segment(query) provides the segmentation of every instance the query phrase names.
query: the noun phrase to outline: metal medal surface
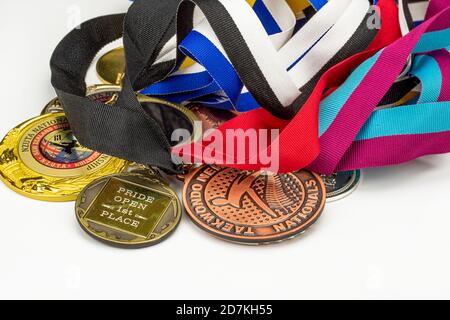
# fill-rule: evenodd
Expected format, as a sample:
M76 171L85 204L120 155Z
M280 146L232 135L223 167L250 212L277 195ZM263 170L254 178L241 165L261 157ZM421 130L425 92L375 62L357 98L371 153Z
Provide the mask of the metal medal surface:
M101 102L106 104L110 102L121 91L121 87L116 85L106 85L100 84L102 85L94 85L87 88L86 96L93 100ZM56 113L65 112L62 105L58 98L55 98L49 102L44 108L41 113L41 115L52 113Z
M188 215L198 226L212 235L225 240L245 244L267 244L292 238L302 233L316 221L323 210L326 197L325 187L321 178L317 175L308 171L277 175L243 171L215 166L203 165L186 176L183 194L183 201Z
M180 222L182 211L180 202L177 196L159 176L150 174L146 175L139 173L125 173L101 178L88 185L80 194L76 203L76 217L82 228L91 236L101 241L111 245L127 248L138 248L153 245L163 240L172 233Z
M216 129L223 124L229 120L230 120L236 116L235 114L229 111L225 110L208 108L197 103L195 104L190 104L186 106L189 109L197 116L202 123L203 127L203 131L211 129Z
M98 61L96 67L97 74L99 78L103 83L108 84L120 84L124 75L125 71L125 55L123 47L119 47L108 52L101 57Z
M64 112L63 107L61 103L58 98L54 98L42 109L41 114L42 115L50 113L59 113Z
M361 170L356 170L354 171L350 171L335 173L329 176L322 175L327 192L327 201L330 202L339 200L351 194L358 186L360 182L361 178Z
M93 151L81 146L73 135L67 119L63 113L55 113L37 117L18 126L9 132L0 144L0 177L10 189L33 199L49 201L70 201L75 200L78 193L89 183L102 176L121 172L125 170L128 162Z

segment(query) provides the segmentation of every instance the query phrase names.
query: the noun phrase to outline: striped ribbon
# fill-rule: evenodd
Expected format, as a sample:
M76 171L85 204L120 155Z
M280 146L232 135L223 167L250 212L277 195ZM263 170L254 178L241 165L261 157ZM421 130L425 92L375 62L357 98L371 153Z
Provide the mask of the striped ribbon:
M376 34L376 30L368 30L366 21L372 15L368 1L336 0L328 4L306 23L301 30L294 34L295 18L285 1L275 0L261 0L254 2L253 8L263 23L266 32L258 34L257 29L252 30L252 42L263 43L268 31L277 54L264 54L263 60L272 62L259 65L268 80L268 90L274 89L279 106L290 106L301 91L303 100L307 98L321 74L331 66L366 48ZM144 94L159 95L166 99L180 103L187 100L194 100L212 107L234 109L241 112L257 108L261 105L265 107L244 85L216 35L205 20L193 30L181 43L182 51L203 66L207 70L200 73L198 65L189 69L184 69L173 75L167 80L152 86L143 91ZM283 26L279 31L274 28L269 29L271 19L263 13L275 12L272 19L277 21L276 25ZM286 110L276 115L283 117L292 117L297 110L293 107ZM284 81L271 81L275 74L287 73ZM210 96L205 100L197 98L213 93L220 93L215 98ZM273 68L279 62L283 66L283 70ZM300 2L291 1L290 5L295 2L299 8L304 8ZM255 8L258 3L267 10ZM267 47L261 50L268 51ZM295 106L299 105L298 100Z
M158 96L164 99L179 103L188 101L195 102L200 102L207 106L216 108L231 109L241 112L259 108L259 104L250 92L244 87L239 77L207 22L203 20L184 40L181 44L181 49L188 57L179 70L167 79L142 90L143 94ZM294 55L296 59L288 64L288 69L292 78L297 82L302 82L304 70L313 70L316 81L312 81L307 88L300 88L304 98L301 102L305 102L318 78L323 74L311 62L314 58L318 40L328 44L330 39L322 39L323 35L329 31L325 28L322 32L313 37L305 31L301 33L314 41L312 46L303 51L292 45L286 45L289 40L290 44L304 40L305 36L289 39L295 30L295 18L304 17L305 10L309 9L322 10L321 15L325 16L327 1L321 0L311 1L297 0L247 0L259 18L267 33L271 37L275 47L279 50L282 57L286 51ZM409 30L424 18L427 2L422 1L409 4L406 0L402 0L399 4L401 8L401 20L405 30ZM328 8L329 15L327 20L332 21L332 17L340 14L336 7L345 8L350 1L342 1L336 0L334 4L335 8ZM317 18L309 24L309 29L321 29ZM330 48L336 56L342 56L338 49ZM346 38L344 31L339 30L339 38ZM172 48L170 58L174 58L176 49ZM359 17L351 15L351 20ZM176 41L171 41L172 47ZM348 19L349 13L344 17ZM284 117L284 114L277 114ZM353 30L348 32L357 32Z
M203 64L197 63L183 64L181 70L173 74L166 80L144 89L141 93L149 95L156 95L168 100L179 103L186 101L195 101L196 98L222 91L221 86L228 92L231 97L239 96L242 86L229 61L220 44L216 46L208 39L212 38L216 44L217 40L208 22L204 20L197 25L181 44L181 48L188 56L188 61L204 62ZM264 29L264 38L268 35L275 48L280 48L292 36L296 23L296 17L288 4L283 0L248 0ZM224 105L216 100L209 103L207 99L202 102L213 107L232 109L231 104L227 101ZM291 4L297 8L305 8L305 0L291 0ZM213 76L218 74L222 80L220 85L215 81ZM190 45L194 45L194 50L189 50ZM245 5L245 1L241 0L241 6ZM217 72L218 68L222 72Z
M179 103L186 101L200 101L206 105L218 108L233 109L242 89L242 85L228 58L207 21L197 25L181 44L181 48L188 57L188 62L193 60L200 63L184 64L180 70L164 81L153 85L141 92L148 95L156 95L168 100ZM265 31L260 37L269 36L275 48L278 49L286 43L292 35L299 22L305 20L306 16L301 13L310 6L306 0L291 0L287 3L283 0L248 0L263 26ZM238 111L245 111L255 108L255 106L246 106ZM219 93L215 97L201 98L215 93ZM239 0L241 7L245 4L244 0ZM225 95L226 99L221 99L221 95ZM219 77L219 82L214 78Z
M126 15L111 15L90 20L68 34L56 48L51 60L52 82L64 107L72 128L82 144L106 154L161 167L173 172L179 172L179 166L173 163L168 150L178 155L182 150L192 160L216 163L217 157L207 158L215 152L207 137L187 150L186 146L170 148L169 137L156 116L143 109L134 92L154 83L169 81L174 70L200 68L199 64L186 61L182 52L189 51L182 41L197 33L212 43L232 68L226 88L220 86L221 91L227 90L227 98L241 99L242 91L231 91L236 83L247 90L261 107L242 114L224 124L216 132L226 134L227 129L277 129L281 132L274 143L256 152L247 147L245 157L237 159L223 153L221 164L242 169L263 170L266 164L259 161L272 152L279 152L279 172L289 172L304 168L327 174L341 170L398 164L423 155L450 151L450 70L449 53L443 49L450 47L450 0L431 0L423 22L414 27L409 1L400 2L400 15L395 0L379 0L377 13L373 14L367 0L334 0L328 2L295 34L295 27L285 35L281 32L270 34L271 27L256 14L255 2L252 7L240 0L137 0ZM123 35L128 69L115 108L85 98L85 73L97 50ZM388 98L394 96L393 89L421 82L419 97L411 96L404 105L393 107ZM412 61L408 76L413 81L406 85L407 79L398 79L408 61ZM381 30L372 28L370 22L381 15ZM257 145L263 145L259 136L255 136ZM217 67L226 72L225 66L218 63ZM293 12L287 1L284 8ZM270 0L262 0L267 7Z
M260 109L238 116L218 129L223 132L227 129L246 129L250 128L265 129L279 128L281 131L276 144L280 146L280 172L294 171L305 167L318 172L328 174L336 171L397 164L428 154L450 152L450 109L449 56L447 52L440 49L450 46L450 3L446 0L435 0L430 3L427 20L390 45L385 45L394 34L386 32L386 25L383 26L376 45L372 44L372 54L370 50L346 60L332 68L323 75L306 103L291 121L283 121ZM416 104L392 108L376 109L380 102L394 84L411 54L417 55L414 61L411 75L419 78L422 84L422 92ZM336 78L345 75L341 70L347 70L363 57L373 55L377 46L383 48L360 65L342 85L320 102L324 89L336 86ZM208 161L204 156L210 144L206 140L192 149L192 159ZM236 164L236 158L232 163L224 163L229 166L254 170L264 168L264 164L256 163ZM378 1L381 8L392 6L392 1ZM394 20L382 13L382 23ZM248 153L245 160L252 159L256 156ZM271 145L263 152L270 154ZM202 150L201 154L196 154L194 150ZM392 15L392 11L387 10L388 15Z
M207 22L202 22L181 44L181 48L188 57L189 64L183 64L188 68L183 68L166 80L142 91L143 94L156 95L168 100L179 103L187 101L200 102L207 106L216 108L231 109L241 112L259 108L259 104L249 91L243 85L229 60ZM322 10L328 2L323 0L310 1L300 0L291 0L287 2L297 19L297 25L284 0L248 0L269 35L276 39L275 47L279 50L282 45L286 44L288 37L299 29L299 25L304 26L305 22L310 19L315 10ZM282 50L281 55L285 52L294 52L297 56L288 65L291 75L296 82L301 82L304 69L313 70L316 80L324 73L314 67L314 61L311 61L318 41L329 44L329 39L322 39L323 35L329 31L325 29L321 34L313 35L300 31L305 37L298 37L289 41L291 44L303 40L307 37L313 41L313 45L303 52L291 45L286 45ZM427 2L406 3L400 12L408 30L422 21L425 15ZM321 15L325 16L325 10L329 12L327 20L331 21L341 13L335 7L346 8L351 1L337 1L333 4L334 12L331 8L324 9ZM300 92L306 93L303 100L298 102L305 102L315 83L313 80L307 88L302 88ZM358 13L348 8L345 18L358 19ZM320 23L316 19L308 24L309 29L320 29ZM331 54L335 56L343 56L338 48L328 48ZM335 33L339 32L339 38L346 39L345 31L335 29ZM358 32L350 29L349 34ZM402 0L401 6L407 0ZM353 42L352 47L358 47Z

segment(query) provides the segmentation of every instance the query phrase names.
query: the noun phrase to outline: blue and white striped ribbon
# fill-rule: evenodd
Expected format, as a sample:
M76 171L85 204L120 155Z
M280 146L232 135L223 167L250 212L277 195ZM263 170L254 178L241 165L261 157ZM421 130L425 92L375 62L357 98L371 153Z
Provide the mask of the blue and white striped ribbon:
M343 47L363 21L369 9L369 1L334 0L324 5L322 9L298 32L294 34L297 17L290 8L287 2L278 0L256 0L253 6L254 10L271 40L273 48L278 51L278 56L264 61L281 62L295 86L287 96L298 96L298 90L317 74L322 67ZM166 99L179 103L188 100L201 102L208 106L227 109L233 109L241 112L260 107L257 102L243 85L217 38L212 31L207 22L203 21L182 41L180 49L189 57L198 63L175 73L169 78L142 91L144 94L161 96ZM218 99L211 99L211 94L218 94ZM203 95L208 95L207 99L202 99ZM202 65L203 69L197 65Z

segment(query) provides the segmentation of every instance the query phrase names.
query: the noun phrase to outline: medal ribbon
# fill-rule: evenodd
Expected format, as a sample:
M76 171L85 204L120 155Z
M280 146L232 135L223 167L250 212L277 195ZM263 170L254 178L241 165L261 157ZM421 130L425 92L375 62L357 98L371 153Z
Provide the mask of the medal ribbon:
M393 85L408 59L410 54L419 54L437 50L450 46L449 27L450 8L447 1L436 1L430 8L444 8L402 38L383 49L359 66L339 88L321 102L321 97L326 87L333 87L337 77L353 62L364 56L369 56L374 53L369 51L353 57L329 70L320 80L313 93L297 115L290 121L281 121L263 110L255 110L239 116L219 128L223 133L230 128L246 129L251 128L277 128L281 130L278 140L280 148L280 172L294 171L306 167L318 172L329 174L337 170L344 170L401 163L426 154L446 152L450 151L448 111L448 102L441 100L396 108L374 111ZM415 72L424 83L422 97L431 96L422 72L416 70L426 69L425 74L439 69L443 79L447 73L446 61L448 54L441 51L437 56L428 54L415 61ZM258 170L265 167L260 163L252 164L224 163L238 168ZM382 32L375 42L382 43L393 35L386 33L385 25L382 25ZM448 90L447 81L441 83L439 99L444 99ZM202 156L212 153L204 151L208 148L208 141L201 143ZM379 6L390 4L379 1ZM434 59L437 64L429 63L430 59ZM255 156L247 154L247 160ZM427 69L434 65L433 71ZM378 44L371 47L378 49Z
M116 156L139 163L152 165L178 173L181 169L172 162L170 154L170 137L166 133L177 127L182 126L182 120L167 109L162 113L160 107L156 104L149 108L144 109L137 100L135 90L163 78L171 72L175 66L175 61L164 62L148 67L157 58L163 47L171 38L175 29L174 20L178 1L167 2L163 5L159 2L154 4L154 10L149 10L136 2L132 6L136 20L132 23L127 22L123 14L100 17L88 21L72 31L58 44L51 59L52 83L63 106L72 130L82 145L105 154ZM109 105L85 98L86 89L85 76L90 64L99 50L106 45L123 36L127 59L127 68L122 90L115 104ZM149 28L146 24L157 19L160 23L159 28ZM146 40L146 46L139 45L134 39L141 38ZM155 16L151 19L151 11ZM159 17L161 12L167 13Z
M395 3L391 0L379 1L383 28L377 33L367 27L368 11L364 20L358 21L362 32L376 37L365 51L360 52L362 47L328 65L333 58L324 63L322 76L316 78L310 92L303 93L279 57L279 53L257 15L246 2L226 0L157 1L139 0L134 2L125 18L123 33L127 68L122 91L115 105L111 106L88 100L84 96L86 87L84 79L87 68L97 52L106 44L121 37L124 15L114 15L91 20L69 34L58 46L52 58L52 82L64 107L73 131L83 145L101 152L141 163L154 165L173 171L179 171L179 167L172 163L170 155L169 127L178 127L179 123L162 119L157 107L145 109L138 102L135 92L165 79L186 61L179 45L201 21L208 22L224 53L242 83L262 108L243 114L218 129L224 132L227 128L280 129L280 171L293 171L307 166L319 172L330 173L338 168L352 167L365 156L359 150L373 140L388 136L409 136L441 133L442 128L434 129L440 132L377 133L369 135L359 134L377 106L392 86L412 53L418 54L450 46L447 30L448 8L439 12L415 29L399 40L390 45L399 35L398 19L394 18L397 13ZM243 169L261 169L261 163L250 160L249 164L223 163ZM170 59L170 50L175 34L177 35L176 58ZM396 114L387 109L378 113L388 119L395 118ZM356 69L343 85L338 88L353 68L376 53ZM359 1L354 8L367 9L365 1ZM248 152L246 159L258 158L258 154ZM205 19L197 19L195 15L199 8ZM200 146L202 151L208 148L208 143L204 141ZM395 153L389 145L384 151ZM324 94L328 96L321 106L321 99ZM332 7L330 1L321 10ZM394 161L403 162L402 154ZM280 120L293 116L292 120ZM178 154L176 146L173 151Z
M276 110L258 102L259 97L254 97L244 85L239 73L245 72L234 65L227 55L219 39L207 20L197 26L183 40L180 45L182 52L196 61L206 69L209 76L202 74L204 82L177 74L144 90L144 94L157 95L162 94L165 99L180 102L195 99L200 96L220 91L221 99L201 98L197 100L208 106L245 111L257 108L261 105L277 116L284 118L291 118L308 97L321 75L332 66L367 48L379 30L369 27L376 15L367 0L336 0L329 3L308 21L304 27L291 37L293 23L287 23L285 31L269 36L273 45L267 44L268 31L243 24L238 25L240 33L251 32L251 37L246 37L246 41L275 47L276 53L255 46L250 48L253 56L261 56L258 66L266 77L259 82L267 80L267 86L274 90L280 105ZM284 1L274 0L260 1L287 13L280 14L279 20L284 17L285 21L290 21L289 9ZM281 81L272 75L287 73L292 80ZM232 18L239 21L236 13L230 10Z
M215 32L222 30L222 36L229 44L224 47L233 61L241 59L240 54L229 54L238 48L248 57L241 62L250 68L257 66L261 57L255 59L242 36L237 25L227 12L230 10L239 16L238 25L255 25L265 31L261 23L247 3L223 0L226 6L219 1L189 1L169 0L163 2L155 0L151 1L142 0L133 2L127 15L113 15L96 18L88 21L72 31L58 44L51 58L52 83L61 102L73 131L82 145L105 154L115 156L139 163L155 166L174 172L181 172L181 165L172 163L170 135L175 128L186 127L186 119L168 110L163 111L157 104L144 108L140 104L135 93L151 84L159 82L178 69L185 60L176 43L175 57L171 55L174 40L180 40L191 31L194 26L202 21L195 15L194 2L206 13ZM126 71L122 90L113 106L90 100L85 97L86 89L85 76L90 64L99 50L109 43L123 37L126 56ZM259 71L243 76L247 81L255 83L254 88L260 88L255 79L264 78L263 72ZM291 81L286 72L281 74L272 73L271 77L274 84L278 78L282 83ZM270 88L268 92L262 95L263 100L279 102L275 94ZM182 37L175 37L177 28ZM247 26L246 37L251 37ZM253 48L260 45L252 41ZM235 35L241 35L236 41ZM224 26L230 27L223 31Z
M300 90L306 99L314 86L318 78L327 68L320 70L314 57L320 56L321 61L334 57L334 64L349 56L354 52L359 52L356 41L349 41L350 53L342 50L346 40L351 36L357 40L363 41L359 44L365 48L371 42L370 36L359 40L357 36L357 26L342 28L342 23L349 20L356 21L363 18L365 12L358 11L355 6L356 2L350 5L351 1L335 1L325 7L326 1L311 1L312 5L317 10L321 9L318 14L310 19L304 28L297 32L298 25L303 25L306 19L302 19L312 8L305 5L304 1L293 0L287 1L298 20L293 35L292 30L294 17L283 1L275 0L246 1L252 4L255 11L280 54L280 59L286 59L285 63L292 78L299 84L310 81L309 85ZM199 102L208 107L230 109L242 112L248 111L259 107L259 105L247 88L243 87L238 75L224 52L219 41L212 31L207 21L202 21L181 43L181 51L197 62L189 67L177 71L167 79L143 90L142 94L155 95L174 102L181 103L187 101ZM423 20L426 11L423 7L427 2L422 1L412 3L412 11L408 3L401 7L401 18L408 31ZM320 52L320 42L327 48L326 52ZM338 20L342 21L336 25L332 25ZM315 81L311 81L311 73ZM337 36L331 37L332 32Z
M233 68L224 54L217 49L208 38L217 39L214 34L208 21L202 18L202 22L196 25L194 29L183 41L180 47L185 53L189 53L189 50L185 48L187 43L192 44L199 49L193 54L187 54L197 61L206 61L205 66L195 63L183 69L184 62L180 69L165 80L153 85L142 91L143 94L156 95L173 102L191 101L198 97L217 92L221 90L220 86L215 82L211 74L218 74L223 75L221 79L226 79L222 84L224 88L231 95L235 96L234 101L238 97L242 89L242 85L235 73ZM294 14L287 3L283 0L246 0L252 7L254 12L258 17L265 30L264 36L268 35L273 45L278 49L289 40L292 35L297 22ZM300 4L305 1L291 1L295 4ZM217 106L218 104L212 102L211 106ZM220 68L223 72L217 72ZM231 106L226 106L226 108L231 108Z
M255 99L275 114L281 114L283 109L294 101L298 95L298 90L285 67L278 59L278 52L267 34L266 29L247 2L230 0L197 0L189 1L170 0L162 2L155 0L138 0L132 4L127 15L114 15L97 18L86 22L68 34L56 48L51 60L52 83L63 106L72 129L82 145L97 151L140 163L157 166L175 172L179 171L180 167L173 163L170 151L171 143L168 135L177 127L181 125L174 115L162 114L158 105L144 109L137 100L135 92L166 78L184 63L185 57L178 49L180 43L193 29L197 24L206 19L220 42L226 55L238 72L239 77L251 92L257 93ZM89 65L102 47L123 36L126 58L126 72L121 93L113 106L90 100L85 97L86 87L84 79ZM171 58L174 37L177 41L175 58ZM203 18L198 16L199 9L203 14ZM272 60L271 64L267 65L268 60Z

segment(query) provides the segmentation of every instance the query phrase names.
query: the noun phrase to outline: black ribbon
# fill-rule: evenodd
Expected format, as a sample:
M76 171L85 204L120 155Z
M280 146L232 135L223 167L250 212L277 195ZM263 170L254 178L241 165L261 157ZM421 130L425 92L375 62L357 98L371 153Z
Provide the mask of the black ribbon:
M157 105L144 107L138 102L135 92L147 85L162 79L170 73L175 66L174 61L154 65L153 63L162 47L175 32L175 15L178 1L165 1L153 10L148 10L147 6L141 8L142 1L133 4L128 20L132 17L132 22L125 23L125 34L123 30L125 14L112 15L96 18L86 22L69 33L57 46L51 59L52 83L63 106L72 130L81 144L99 152L144 164L155 166L174 172L180 172L180 166L172 162L170 151L171 142L162 117L161 109ZM85 78L89 66L97 53L106 45L123 36L126 50L126 72L122 90L116 103L112 106L85 98L86 87ZM176 126L177 122L185 127L186 121L182 115L172 115L170 126ZM179 113L173 109L166 108L164 113ZM149 24L157 19L158 23L150 28ZM153 11L154 17L150 16Z

